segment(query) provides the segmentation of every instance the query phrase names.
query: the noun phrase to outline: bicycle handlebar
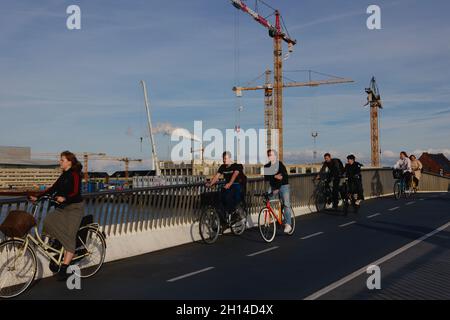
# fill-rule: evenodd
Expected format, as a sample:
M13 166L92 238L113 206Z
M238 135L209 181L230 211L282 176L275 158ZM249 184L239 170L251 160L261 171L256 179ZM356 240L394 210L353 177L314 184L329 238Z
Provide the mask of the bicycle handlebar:
M43 202L47 200L51 203L55 204L59 204L57 205L61 204L55 200L52 196L44 195L45 196L37 197L37 200L34 202L33 203Z

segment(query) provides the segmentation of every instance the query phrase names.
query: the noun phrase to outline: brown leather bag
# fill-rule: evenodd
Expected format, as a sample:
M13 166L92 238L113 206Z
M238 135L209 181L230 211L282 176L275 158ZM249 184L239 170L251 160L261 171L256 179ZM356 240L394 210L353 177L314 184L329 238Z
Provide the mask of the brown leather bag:
M3 222L0 226L0 230L8 237L16 237L21 238L25 236L31 228L36 225L36 221L34 217L29 213L25 211L18 210L14 210L9 212L9 213Z

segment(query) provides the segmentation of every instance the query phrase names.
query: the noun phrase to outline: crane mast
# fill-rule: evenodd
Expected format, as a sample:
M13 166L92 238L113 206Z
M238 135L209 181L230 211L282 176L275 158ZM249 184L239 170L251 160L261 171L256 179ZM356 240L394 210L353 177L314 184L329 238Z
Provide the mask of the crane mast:
M380 167L380 154L381 152L379 140L379 112L378 110L383 108L381 98L378 87L376 82L375 77L372 77L368 88L364 89L367 95L367 101L366 105L369 105L370 109L371 145L371 163L372 167Z

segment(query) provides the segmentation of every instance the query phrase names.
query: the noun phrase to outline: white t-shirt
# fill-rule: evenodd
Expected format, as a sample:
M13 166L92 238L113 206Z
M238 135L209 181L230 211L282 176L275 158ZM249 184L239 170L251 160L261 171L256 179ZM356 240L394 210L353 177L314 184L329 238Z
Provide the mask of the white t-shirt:
M407 157L403 158L405 159L399 159L396 164L395 163L394 169L400 169L404 172L412 172L411 163L410 159Z

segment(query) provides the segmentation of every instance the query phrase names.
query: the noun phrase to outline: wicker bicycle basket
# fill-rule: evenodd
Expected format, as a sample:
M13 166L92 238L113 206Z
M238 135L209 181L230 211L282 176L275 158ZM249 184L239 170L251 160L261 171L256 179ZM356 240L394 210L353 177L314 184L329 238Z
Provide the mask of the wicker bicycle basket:
M34 217L29 213L25 211L17 210L13 210L8 213L8 215L0 226L0 231L4 233L8 237L16 237L21 238L25 236L30 230L30 229L36 225L36 221Z

